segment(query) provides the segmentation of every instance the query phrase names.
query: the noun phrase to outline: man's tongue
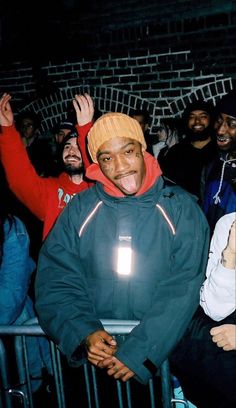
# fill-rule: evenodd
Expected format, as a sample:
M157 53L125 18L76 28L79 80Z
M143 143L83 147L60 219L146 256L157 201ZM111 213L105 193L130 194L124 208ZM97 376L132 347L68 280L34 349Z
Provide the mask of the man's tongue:
M134 174L123 177L119 179L119 183L122 189L132 194L134 192L136 192L137 185L136 184L136 179Z

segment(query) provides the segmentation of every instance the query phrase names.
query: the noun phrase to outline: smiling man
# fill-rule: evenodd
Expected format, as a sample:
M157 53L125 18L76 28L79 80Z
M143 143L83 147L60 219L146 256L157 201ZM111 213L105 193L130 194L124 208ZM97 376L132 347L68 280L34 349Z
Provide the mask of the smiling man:
M217 155L217 147L215 141L214 121L215 115L213 106L210 102L199 100L189 104L186 108L182 116L183 129L185 137L178 143L171 147L167 153L162 159L161 166L164 176L198 197L199 201L201 197L201 176L203 168Z
M58 177L53 177L43 178L38 175L27 154L26 149L22 142L20 135L17 131L14 124L14 116L10 105L11 95L4 93L0 99L0 123L1 127L0 140L0 147L1 161L3 165L10 188L21 202L40 220L43 221L43 239L45 239L59 214L75 194L88 188L91 184L83 179L83 161L86 168L89 161L86 155L85 146L82 142L85 138L82 133L86 135L92 124L91 121L94 113L93 102L89 95L76 95L73 103L76 111L78 125L76 127L81 141L80 146L77 143L77 132L70 132L61 144L61 148L60 157L62 170ZM82 162L81 152L83 156Z
M72 365L80 365L84 354L91 363L103 369L109 376L126 381L133 377L144 384L155 374L159 366L167 357L184 332L199 302L199 290L204 278L208 244L208 228L206 220L195 199L178 186L166 187L158 164L153 156L145 151L146 145L141 127L137 121L122 113L107 113L97 120L88 134L88 149L94 163L87 169L86 175L97 182L95 186L75 196L64 210L42 248L40 255L36 281L36 305L41 325L56 343ZM101 323L101 319L127 319L141 321L119 345L105 329Z
M213 232L216 222L224 215L235 211L236 207L236 91L233 90L221 98L216 107L218 115L215 127L217 136L218 154L215 159L208 166L205 173L204 181L205 185L204 190L204 203L203 208L206 215L212 231Z

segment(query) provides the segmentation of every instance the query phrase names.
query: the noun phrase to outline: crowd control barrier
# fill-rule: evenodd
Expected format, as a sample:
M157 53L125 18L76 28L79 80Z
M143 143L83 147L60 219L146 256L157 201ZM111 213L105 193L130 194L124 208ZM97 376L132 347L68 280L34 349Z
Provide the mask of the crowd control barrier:
M46 337L36 318L29 320L23 325L0 326L0 408L46 408L46 406L53 408L135 408L165 408L190 407L185 399L178 399L174 398L172 378L169 371L168 361L163 361L158 374L159 386L154 378L149 380L149 384L145 387L148 391L145 400L140 400L135 406L134 398L133 383L139 384L134 379L125 383L111 379L114 385L113 389L100 384L98 378L98 371L104 371L93 366L87 362L81 367L77 379L77 369L70 369L67 363L55 344ZM33 393L28 361L27 346L27 337L34 338L42 337L47 339L50 348L52 369L52 375L50 375L50 384L44 384L44 377L42 381L43 391ZM135 321L113 320L101 320L105 329L117 339L128 334L139 322ZM112 403L105 406L100 394L112 394ZM9 341L11 345L11 352L9 357ZM69 384L73 378L73 387Z

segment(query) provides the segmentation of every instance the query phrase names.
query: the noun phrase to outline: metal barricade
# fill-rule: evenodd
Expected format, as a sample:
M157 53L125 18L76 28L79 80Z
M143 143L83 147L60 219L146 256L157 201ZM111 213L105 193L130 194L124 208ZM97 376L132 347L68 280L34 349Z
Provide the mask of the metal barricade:
M29 320L23 325L0 326L0 408L32 408L39 407L32 390L27 351L27 337L46 337L36 318ZM105 407L100 400L100 393L98 377L98 372L104 371L95 367L88 363L84 364L82 369L84 393L87 399L81 399L81 395L75 391L74 400L72 406L65 392L65 363L61 354L57 347L52 341L48 340L50 346L52 369L53 389L49 390L53 398L53 408L110 408L111 405ZM166 360L161 366L159 372L160 384L160 388L155 385L155 378L150 380L147 388L149 402L146 400L143 406L153 408L163 408L188 407L188 402L183 399L177 400L173 398L173 393L168 361ZM124 383L121 381L113 381L116 389L114 392L115 404L116 408L133 408L132 388L131 381ZM127 335L139 322L135 321L111 320L101 320L105 330L115 337ZM15 368L14 381L9 366L9 357L3 340L10 337L13 341L16 361L12 364ZM81 370L78 382L78 386L81 379Z

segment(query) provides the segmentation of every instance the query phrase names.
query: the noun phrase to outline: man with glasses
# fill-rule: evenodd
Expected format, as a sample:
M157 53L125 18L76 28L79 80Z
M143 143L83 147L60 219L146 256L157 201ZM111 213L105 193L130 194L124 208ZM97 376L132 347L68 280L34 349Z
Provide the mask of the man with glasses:
M215 126L216 130L219 153L215 159L207 166L204 176L204 200L203 209L206 215L212 231L213 232L216 222L224 215L235 211L236 207L236 90L233 90L221 98L216 107L218 114Z

